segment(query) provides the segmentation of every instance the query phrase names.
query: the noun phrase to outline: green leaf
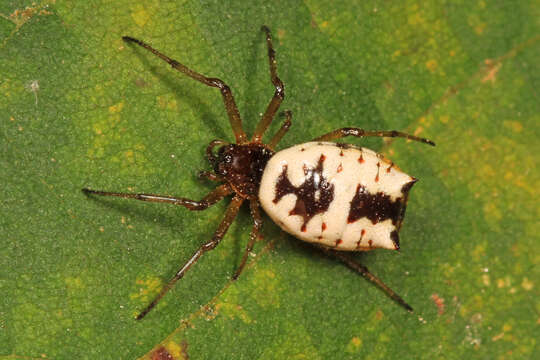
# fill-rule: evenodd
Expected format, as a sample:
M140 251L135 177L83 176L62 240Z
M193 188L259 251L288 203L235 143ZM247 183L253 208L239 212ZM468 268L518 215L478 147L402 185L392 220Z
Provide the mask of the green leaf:
M150 358L235 359L337 359L442 358L521 359L538 357L539 294L538 211L540 181L539 164L539 8L534 2L512 1L441 2L437 1L380 2L326 1L229 2L98 1L5 1L0 6L0 176L2 192L0 271L0 358ZM265 216L264 234L239 281L228 280L241 259L252 224L245 208L218 248L205 255L142 322L133 319L193 252L212 235L226 207L227 200L203 212L191 213L184 208L112 198L88 198L79 191L84 187L114 191L145 192L200 198L214 186L196 179L197 170L211 169L204 156L206 145L214 138L234 140L219 91L187 78L141 48L122 43L123 34L139 38L201 73L223 79L233 90L247 132L251 134L272 95L262 23L273 29L279 75L285 84L286 98L281 109L293 110L293 125L281 144L281 149L343 126L402 130L435 140L437 148L401 140L349 139L383 153L420 181L411 193L400 252L374 251L356 256L415 308L411 315L358 275L283 232ZM282 120L273 123L268 133L276 132Z

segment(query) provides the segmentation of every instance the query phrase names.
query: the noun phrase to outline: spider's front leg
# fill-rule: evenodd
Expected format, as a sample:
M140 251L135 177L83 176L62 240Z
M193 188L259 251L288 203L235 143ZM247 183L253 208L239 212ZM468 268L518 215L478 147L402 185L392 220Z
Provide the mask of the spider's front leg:
M273 47L271 34L269 28L265 26L262 26L262 30L265 32L268 50L268 55L271 81L275 88L275 92L274 95L261 119L257 125L252 138L252 142L260 143L264 133L272 121L285 96L284 86L277 74L277 63L275 57L275 51Z
M247 138L242 126L241 118L231 90L227 84L218 78L209 78L189 68L183 64L169 57L142 41L129 36L123 36L122 39L126 42L133 43L145 49L169 64L173 68L178 71L208 86L218 88L222 95L223 100L229 119L231 126L236 138L236 143L243 143L247 142Z

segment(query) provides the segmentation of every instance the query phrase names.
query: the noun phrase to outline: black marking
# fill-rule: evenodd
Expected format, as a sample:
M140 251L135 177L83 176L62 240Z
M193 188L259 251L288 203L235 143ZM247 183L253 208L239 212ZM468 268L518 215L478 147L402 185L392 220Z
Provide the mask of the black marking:
M394 245L396 250L398 250L400 249L399 242L399 235L397 230L393 230L390 234L390 237Z
M401 191L406 197L408 194L408 193L412 187L418 180L419 179L413 178L411 176L411 181L403 185Z
M368 218L374 224L391 218L392 223L399 229L405 213L406 203L409 191L416 179L403 186L401 191L403 196L392 201L389 195L379 192L375 194L369 193L365 187L360 184L357 187L356 193L350 203L350 210L348 218L348 223L352 223L362 218Z
M411 181L403 185L401 191L403 195L402 201L402 205L398 223L396 227L397 227L398 232L401 227L405 214L405 213L408 197L409 192L412 187L418 180L419 179L413 178L411 176Z
M303 169L306 176L304 183L297 187L290 182L287 175L287 165L283 165L283 170L276 183L276 194L273 201L276 205L284 195L291 194L296 194L296 203L293 209L289 213L289 215L297 215L302 216L304 221L300 231L306 231L306 224L316 215L327 211L334 198L334 184L330 184L323 175L323 163L325 159L325 155L321 154L316 168L308 168L304 165ZM318 191L318 196L315 195Z
M334 143L335 146L342 149L347 149L354 148L354 146L350 144L344 143Z

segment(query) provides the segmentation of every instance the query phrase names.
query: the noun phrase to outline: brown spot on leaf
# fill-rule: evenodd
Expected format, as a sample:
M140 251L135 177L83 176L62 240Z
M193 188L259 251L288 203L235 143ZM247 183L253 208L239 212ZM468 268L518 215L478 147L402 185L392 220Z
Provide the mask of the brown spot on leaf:
M342 164L340 163L337 169L337 173L340 173L343 169Z
M327 227L326 223L323 222L321 226L322 231L325 231Z
M438 315L440 315L444 314L445 308L444 299L439 297L438 294L435 293L431 295L431 299L433 300L436 305L438 309Z
M151 358L153 360L174 360L174 357L168 352L166 348L162 346L162 347L159 348L152 353Z
M484 71L485 75L483 77L481 81L484 83L488 81L492 83L494 83L496 79L496 76L502 65L503 64L499 61L494 61L490 59L486 59L484 62L486 66Z

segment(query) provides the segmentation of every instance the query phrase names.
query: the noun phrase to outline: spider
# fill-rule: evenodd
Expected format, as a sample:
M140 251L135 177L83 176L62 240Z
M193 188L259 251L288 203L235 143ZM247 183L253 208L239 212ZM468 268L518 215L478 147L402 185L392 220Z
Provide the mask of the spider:
M240 115L230 88L220 79L207 77L170 58L142 41L128 36L121 37L126 42L138 45L165 61L173 68L206 85L220 90L236 142L232 144L222 140L213 140L205 151L214 171L201 171L202 176L221 184L199 201L178 197L141 193L126 193L81 189L87 195L109 196L178 205L193 211L205 210L231 194L233 198L226 210L223 218L210 240L201 245L161 290L155 298L135 319L141 320L205 253L213 249L220 243L244 202L249 202L253 225L245 251L232 279L236 280L242 271L262 227L261 207L284 230L300 239L314 244L328 254L337 258L380 288L391 298L412 313L412 307L366 268L347 255L344 251L366 251L376 248L399 249L398 233L403 220L409 190L416 180L403 172L389 160L371 150L347 144L330 142L347 136L364 137L400 137L435 146L431 140L396 131L367 131L357 128L341 128L318 137L312 141L277 152L274 148L291 127L292 111L284 111L285 121L267 144L262 143L262 137L274 118L285 96L284 86L277 74L277 65L269 27L261 26L266 38L271 81L275 88L275 92L250 139L244 132Z

